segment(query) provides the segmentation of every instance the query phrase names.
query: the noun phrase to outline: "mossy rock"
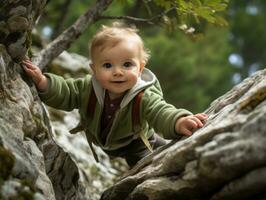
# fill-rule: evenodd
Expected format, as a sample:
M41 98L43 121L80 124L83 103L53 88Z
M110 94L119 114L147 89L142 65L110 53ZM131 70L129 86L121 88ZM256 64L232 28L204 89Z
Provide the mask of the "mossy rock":
M10 151L6 149L2 146L0 146L0 182L7 179L10 175L14 166L15 160L15 159L14 155Z
M8 180L4 182L4 183L2 186L0 196L0 200L4 199L13 200L33 200L36 193L36 189L31 180L21 179L22 180L16 179L12 179L12 178Z

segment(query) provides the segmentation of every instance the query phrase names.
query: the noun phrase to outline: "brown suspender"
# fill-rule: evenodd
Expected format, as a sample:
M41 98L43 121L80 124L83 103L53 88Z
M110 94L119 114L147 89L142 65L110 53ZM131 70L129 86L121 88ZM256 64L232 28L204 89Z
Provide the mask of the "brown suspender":
M142 96L144 95L144 91L140 91L134 98L132 108L132 121L133 131L140 131L137 129L139 129L141 125L140 122L140 107ZM97 101L95 93L93 87L89 98L88 107L88 116L92 118L94 114L96 105L96 101ZM141 132L136 132L136 134L140 134L139 136L150 151L152 152L152 148L147 138L142 134L139 133ZM89 141L89 144L92 151L94 157L97 162L99 162L98 157L92 145L92 141Z
M134 100L132 108L132 120L133 128L139 126L140 126L140 105L143 94L144 96L144 91L142 91L138 93L134 98Z
M93 88L92 87L91 91L88 104L88 115L91 119L93 117L95 110L96 105L96 101L97 101L95 93Z
M134 97L132 109L132 123L134 131L139 131L137 130L140 126L140 107L141 99L144 93L144 91L141 91ZM96 105L96 101L97 101L95 93L93 88L92 88L89 99L88 104L88 109L87 109L89 118L92 118L94 114ZM96 162L100 162L99 161L98 157L93 147L92 142L88 137L88 142ZM83 130L84 130L84 128L80 123L78 126L71 130L70 131L71 134L74 134ZM152 151L152 149L147 139L143 137L145 136L144 135L140 135L141 138L147 147Z

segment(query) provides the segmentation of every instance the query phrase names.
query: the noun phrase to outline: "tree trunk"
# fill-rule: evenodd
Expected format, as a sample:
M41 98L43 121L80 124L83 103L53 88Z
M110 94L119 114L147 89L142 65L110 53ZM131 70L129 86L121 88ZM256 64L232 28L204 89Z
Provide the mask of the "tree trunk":
M238 200L252 199L261 200L266 198L266 98L266 69L248 78L221 97L214 101L206 112L210 115L206 125L192 136L180 141L174 141L145 158L112 187L105 191L101 199L106 200L126 199L127 200L163 200L178 199L193 200L204 200L208 199L215 200Z
M31 30L37 18L40 14L46 2L45 0L22 0L18 1L10 0L5 0L0 2L0 199L44 199L48 200L61 199L81 199L80 196L84 196L84 187L78 183L79 174L76 166L69 156L52 141L50 123L45 109L38 97L37 92L34 86L24 73L19 63L26 54L31 42ZM84 197L83 199L89 199L89 197Z

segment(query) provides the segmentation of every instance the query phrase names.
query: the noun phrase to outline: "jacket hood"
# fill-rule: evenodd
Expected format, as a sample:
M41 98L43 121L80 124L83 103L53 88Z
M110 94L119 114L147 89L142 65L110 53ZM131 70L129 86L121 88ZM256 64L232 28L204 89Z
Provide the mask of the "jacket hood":
M141 74L138 78L136 83L125 95L122 101L121 102L120 107L122 108L126 106L139 92L155 83L157 79L156 77L149 69L145 68L144 68ZM98 81L97 81L95 76L93 74L92 79L92 84L98 101L101 106L103 106L104 105L105 89L103 89Z

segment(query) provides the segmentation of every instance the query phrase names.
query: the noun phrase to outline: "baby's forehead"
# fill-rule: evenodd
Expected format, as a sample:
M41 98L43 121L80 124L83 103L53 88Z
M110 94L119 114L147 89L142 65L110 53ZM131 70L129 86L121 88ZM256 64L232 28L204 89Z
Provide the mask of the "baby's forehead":
M119 47L123 46L124 48L123 43L127 45L128 46L132 47L136 53L140 54L141 57L146 55L143 42L141 38L136 32L132 31L127 31L122 30L110 31L111 32L105 30L105 31L99 33L94 36L96 37L93 38L89 48L90 50L89 54L92 59L99 53L103 53L103 51L108 50L112 48Z
M94 49L91 55L92 60L96 61L105 60L111 61L114 60L118 61L119 60L128 60L133 58L136 59L136 58L141 59L142 55L141 47L137 43L130 40L128 41L122 40L114 45L108 44L110 45L105 45L99 46L95 48Z
M99 44L102 45L108 45L110 46L115 45L122 42L130 42L141 43L141 42L140 38L136 35L125 35L122 34L118 35L106 35L106 37L102 37L102 39L99 39Z
M141 41L134 37L117 37L113 38L107 38L101 42L100 42L92 47L92 50L96 50L96 49L101 51L108 48L113 48L120 45L125 43L125 44L129 46L136 45L140 47L141 45Z

